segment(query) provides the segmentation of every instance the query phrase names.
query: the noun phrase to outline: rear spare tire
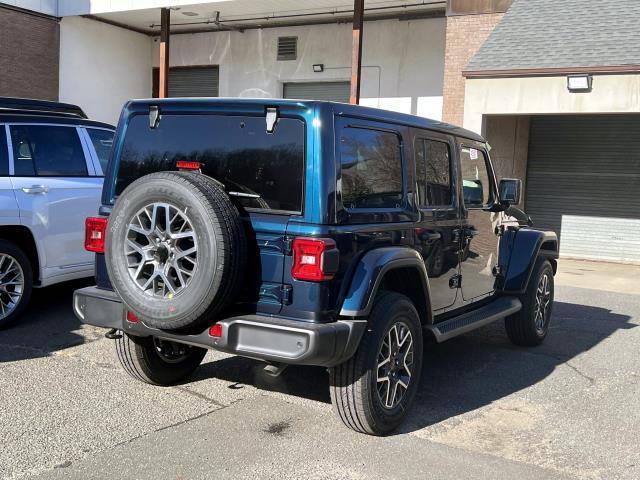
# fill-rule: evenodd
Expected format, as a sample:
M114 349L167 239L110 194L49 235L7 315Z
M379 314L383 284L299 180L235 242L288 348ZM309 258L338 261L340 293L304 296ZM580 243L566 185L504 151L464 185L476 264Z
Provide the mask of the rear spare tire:
M162 329L176 329L200 326L214 319L217 314L235 298L244 268L246 241L239 213L218 182L202 174L182 172L160 172L147 175L131 183L119 197L110 216L105 241L105 260L111 283L128 309L149 326Z

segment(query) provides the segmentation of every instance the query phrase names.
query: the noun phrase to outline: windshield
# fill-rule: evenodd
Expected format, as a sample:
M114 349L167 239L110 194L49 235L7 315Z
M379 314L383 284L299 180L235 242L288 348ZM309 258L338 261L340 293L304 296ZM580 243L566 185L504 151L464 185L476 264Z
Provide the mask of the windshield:
M265 117L222 115L163 115L156 129L149 128L149 119L147 115L136 115L129 119L116 177L115 196L119 195L131 182L144 175L157 171L176 170L176 162L181 160L201 162L202 172L222 182L228 192L237 192L234 196L243 207L297 213L302 211L304 164L304 141L305 129L303 120L288 118L280 118L273 133L266 133Z

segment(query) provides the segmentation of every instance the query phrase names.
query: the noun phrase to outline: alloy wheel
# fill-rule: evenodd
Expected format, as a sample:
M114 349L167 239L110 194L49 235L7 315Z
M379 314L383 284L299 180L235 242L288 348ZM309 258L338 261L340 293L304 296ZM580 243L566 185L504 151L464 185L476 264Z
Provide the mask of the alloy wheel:
M124 252L130 277L143 292L154 297L172 298L184 291L194 274L198 263L198 251L196 235L191 222L186 212L171 204L162 202L154 202L140 209L134 216L128 226Z
M400 320L391 326L384 337L377 356L377 382L376 386L379 399L385 409L393 409L399 405L407 391L412 378L413 356L413 338L408 326Z
M545 272L540 279L538 285L535 298L534 315L534 321L536 332L540 335L544 334L544 332L548 323L549 309L551 298L551 289L549 275Z
M24 290L24 273L21 266L15 258L7 254L0 254L0 319L3 319L10 315L17 307L22 297Z

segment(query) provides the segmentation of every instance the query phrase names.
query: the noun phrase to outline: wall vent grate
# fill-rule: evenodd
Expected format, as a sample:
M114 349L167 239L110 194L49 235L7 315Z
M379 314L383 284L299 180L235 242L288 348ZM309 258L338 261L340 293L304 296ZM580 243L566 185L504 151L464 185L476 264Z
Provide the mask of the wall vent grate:
M277 54L277 60L279 61L296 60L297 56L297 37L278 37Z

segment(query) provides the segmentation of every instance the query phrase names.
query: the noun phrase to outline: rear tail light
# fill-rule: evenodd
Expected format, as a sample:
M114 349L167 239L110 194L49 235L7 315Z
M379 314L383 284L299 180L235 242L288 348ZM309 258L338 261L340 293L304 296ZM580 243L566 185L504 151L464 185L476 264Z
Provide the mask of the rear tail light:
M104 253L104 240L108 219L105 217L88 217L85 222L85 248L87 251L99 253Z
M331 279L337 271L338 261L338 253L335 242L330 239L296 238L293 242L293 265L291 274L294 279L310 281L319 281Z
M129 311L127 311L126 318L128 322L133 323L137 323L138 321L138 319L136 315Z

